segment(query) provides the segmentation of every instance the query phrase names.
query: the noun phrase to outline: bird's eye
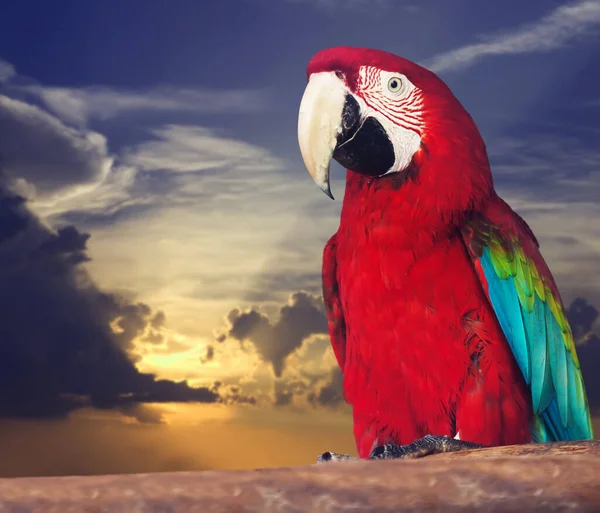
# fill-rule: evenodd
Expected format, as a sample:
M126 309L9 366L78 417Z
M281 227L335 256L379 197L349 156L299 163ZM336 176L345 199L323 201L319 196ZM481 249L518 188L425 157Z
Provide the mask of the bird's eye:
M388 88L390 92L395 93L399 93L402 88L402 82L401 78L397 77L391 77L388 81Z

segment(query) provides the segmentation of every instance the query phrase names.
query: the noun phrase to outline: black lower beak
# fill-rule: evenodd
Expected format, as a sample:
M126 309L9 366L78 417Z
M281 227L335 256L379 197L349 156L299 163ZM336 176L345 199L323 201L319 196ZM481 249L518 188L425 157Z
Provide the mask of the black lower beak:
M342 132L338 135L336 147L332 157L341 165L347 169L368 176L381 176L388 172L394 164L395 160L394 147L382 125L374 117L361 118L360 106L354 96L347 94L342 116Z

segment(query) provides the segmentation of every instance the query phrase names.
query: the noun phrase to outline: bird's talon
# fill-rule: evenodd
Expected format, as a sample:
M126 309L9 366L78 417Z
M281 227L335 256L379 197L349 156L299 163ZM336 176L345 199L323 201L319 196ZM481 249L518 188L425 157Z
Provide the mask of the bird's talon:
M317 463L319 464L333 462L346 461L359 459L353 456L328 451L317 457Z
M408 445L387 444L376 447L370 454L369 459L394 459L405 458L407 459L420 458L428 455L480 448L484 446L470 442L439 435L425 435L423 438L419 439Z
M384 458L385 456L386 450L386 446L384 445L380 445L382 446L377 446L372 452L370 456L370 458L377 459Z
M332 453L328 451L324 453L320 456L317 459L318 462L326 462L331 461L332 457Z

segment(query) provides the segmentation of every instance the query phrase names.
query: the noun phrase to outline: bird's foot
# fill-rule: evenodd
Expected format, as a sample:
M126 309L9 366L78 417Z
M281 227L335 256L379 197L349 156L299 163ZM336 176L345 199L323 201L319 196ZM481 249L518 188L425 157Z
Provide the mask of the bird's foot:
M350 455L337 453L328 451L324 453L317 457L317 462L318 464L343 461L358 460L359 458Z
M387 444L376 447L371 453L368 459L397 459L402 458L409 459L420 458L428 455L474 449L483 448L483 445L478 444L445 436L429 434L407 445Z

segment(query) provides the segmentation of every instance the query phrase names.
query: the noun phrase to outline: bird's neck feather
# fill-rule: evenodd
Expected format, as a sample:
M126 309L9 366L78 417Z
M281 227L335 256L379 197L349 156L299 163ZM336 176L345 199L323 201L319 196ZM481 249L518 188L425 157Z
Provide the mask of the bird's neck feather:
M350 233L354 230L365 232L377 226L390 228L396 243L416 251L420 248L425 250L440 240L456 233L458 229L473 212L482 211L486 202L494 193L493 185L485 148L481 151L471 148L463 152L457 146L444 148L438 147L435 153L424 146L415 157L410 167L404 171L377 178L367 177L348 170L346 180L346 187L341 216L340 228Z

